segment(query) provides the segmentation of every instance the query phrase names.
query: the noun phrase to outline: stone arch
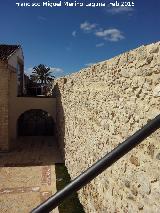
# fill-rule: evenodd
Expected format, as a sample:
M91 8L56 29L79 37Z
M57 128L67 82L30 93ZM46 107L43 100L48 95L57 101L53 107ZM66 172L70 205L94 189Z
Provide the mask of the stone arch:
M19 117L17 119L17 136L54 136L55 124L53 117L46 111L42 109L31 109L29 110L24 111L26 112L21 113Z

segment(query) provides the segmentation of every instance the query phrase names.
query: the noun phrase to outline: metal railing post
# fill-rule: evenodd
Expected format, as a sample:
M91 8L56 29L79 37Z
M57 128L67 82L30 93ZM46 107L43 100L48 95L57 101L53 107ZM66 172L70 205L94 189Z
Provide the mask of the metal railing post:
M76 178L74 180L61 190L56 193L43 203L39 205L39 206L32 210L32 213L47 213L58 206L63 200L74 192L79 190L80 189L92 180L101 173L107 168L109 167L119 159L122 157L137 145L154 132L159 128L160 128L160 115L159 115L150 121L143 127L127 139L122 143L117 146L116 148L99 160L93 165Z

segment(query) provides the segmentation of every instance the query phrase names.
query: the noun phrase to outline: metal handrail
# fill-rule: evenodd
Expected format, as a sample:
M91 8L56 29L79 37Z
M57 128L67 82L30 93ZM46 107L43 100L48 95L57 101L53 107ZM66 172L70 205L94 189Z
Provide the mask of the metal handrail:
M49 212L58 206L63 200L74 192L79 190L88 183L101 173L107 168L109 167L119 159L129 152L131 150L141 142L149 136L159 128L160 128L160 114L157 116L152 120L151 120L143 127L127 139L122 143L120 144L114 149L109 153L99 160L89 168L80 175L74 179L74 180L61 190L56 193L47 200L31 211L31 213L47 213Z

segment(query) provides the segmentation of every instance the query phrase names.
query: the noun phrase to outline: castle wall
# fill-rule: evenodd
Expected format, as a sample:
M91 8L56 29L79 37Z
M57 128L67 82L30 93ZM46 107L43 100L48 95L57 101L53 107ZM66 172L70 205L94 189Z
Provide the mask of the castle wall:
M63 148L65 145L65 162L72 179L74 178L111 150L144 125L151 119L160 113L160 42L140 47L136 49L122 54L107 61L104 61L60 79L56 80L55 93L57 97L57 127L59 142ZM126 212L151 212L158 213L160 208L160 129L107 170L100 175L85 187L79 191L79 198L87 213Z

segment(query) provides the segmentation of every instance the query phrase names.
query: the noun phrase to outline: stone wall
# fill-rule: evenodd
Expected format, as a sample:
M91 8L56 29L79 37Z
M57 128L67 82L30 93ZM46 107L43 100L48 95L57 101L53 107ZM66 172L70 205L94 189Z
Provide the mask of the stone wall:
M160 113L160 42L154 44L143 46L115 57L113 59L99 63L63 78L57 79L55 89L55 94L57 97L57 126L59 142L62 148L64 145L65 162L72 179L90 166L96 161L114 148L125 139L144 125L151 119ZM160 129L107 170L100 175L85 187L79 191L79 198L87 213L130 212L139 212L158 213L160 209Z
M8 92L9 94L8 89L9 74L7 68L7 64L0 62L0 151L7 150L8 148Z

